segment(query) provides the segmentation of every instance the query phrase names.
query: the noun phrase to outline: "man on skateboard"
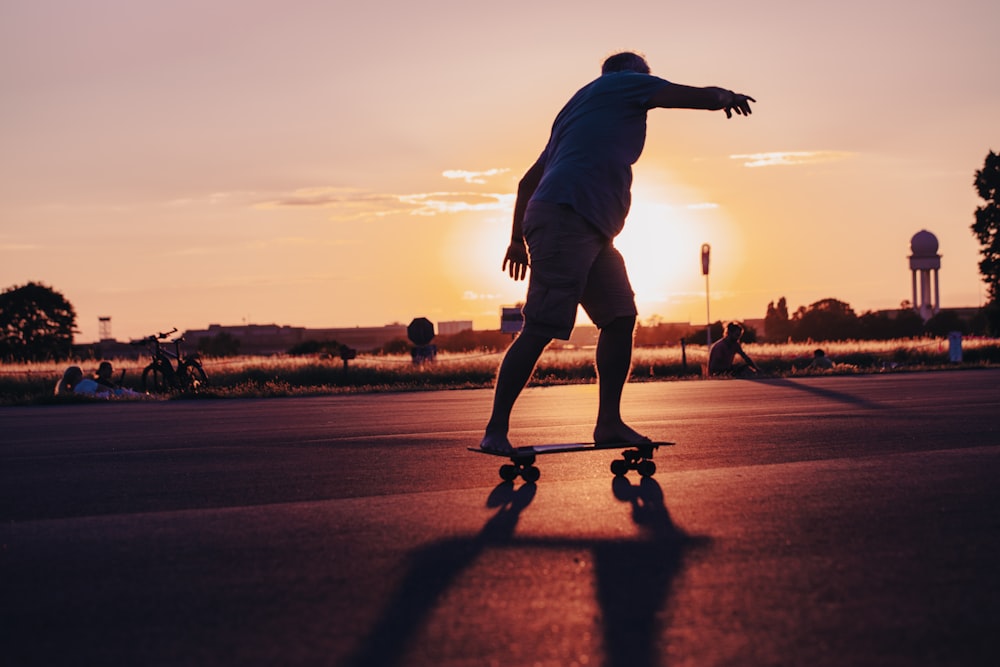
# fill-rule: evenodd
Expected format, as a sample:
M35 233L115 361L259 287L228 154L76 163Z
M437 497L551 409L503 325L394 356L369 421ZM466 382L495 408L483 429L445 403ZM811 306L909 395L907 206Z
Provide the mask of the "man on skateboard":
M643 56L625 51L605 60L601 76L579 90L556 116L546 148L519 182L510 243L501 267L515 280L522 280L531 271L524 309L524 329L508 350L499 369L492 412L479 447L487 451L510 452L509 419L515 401L527 383L543 350L553 338L569 339L580 304L600 331L595 360L599 379L599 410L593 435L595 443L641 443L649 440L624 423L620 412L621 394L630 370L633 332L637 311L623 259L612 243L621 230L630 206L631 167L644 149L647 110L654 108L725 110L727 116L751 114L752 97L717 87L699 88L681 85L653 76Z

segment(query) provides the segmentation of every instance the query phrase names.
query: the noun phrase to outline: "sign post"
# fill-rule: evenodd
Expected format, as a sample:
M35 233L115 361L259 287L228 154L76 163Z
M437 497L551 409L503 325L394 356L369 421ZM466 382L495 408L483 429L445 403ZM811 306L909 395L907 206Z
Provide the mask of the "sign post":
M710 246L707 242L701 245L701 252L702 272L705 277L706 287L706 330L707 346L710 348L712 344L710 310L709 287L709 276Z

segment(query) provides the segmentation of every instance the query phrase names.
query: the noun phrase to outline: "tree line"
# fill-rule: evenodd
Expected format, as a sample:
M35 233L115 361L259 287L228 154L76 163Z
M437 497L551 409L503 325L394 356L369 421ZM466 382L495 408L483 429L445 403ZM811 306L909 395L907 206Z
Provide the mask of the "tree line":
M761 331L744 323L743 342L768 342L772 343L847 340L889 340L928 336L944 337L954 331L964 334L985 334L987 326L986 316L982 311L971 319L964 319L954 311L944 310L925 323L908 302L903 302L897 311L868 311L858 315L850 305L834 298L823 299L807 306L801 306L790 314L785 297L776 301L769 302ZM654 319L636 326L635 343L640 347L677 344L682 341L688 345L704 345L708 342L705 326L664 323ZM711 340L716 341L722 338L726 322L716 321L710 325Z

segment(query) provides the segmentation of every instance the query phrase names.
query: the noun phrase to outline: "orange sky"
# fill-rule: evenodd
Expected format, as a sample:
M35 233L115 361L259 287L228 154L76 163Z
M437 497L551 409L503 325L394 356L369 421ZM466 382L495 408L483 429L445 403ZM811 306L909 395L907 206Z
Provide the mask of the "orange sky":
M976 264L979 247L969 229L978 200L971 182L989 150L1000 150L999 4L985 0L826 3L778 0L747 3L727 0L688 7L640 1L608 11L608 2L536 3L260 1L18 0L0 2L0 146L0 289L39 280L63 293L77 310L81 342L97 339L98 316L111 316L114 336L123 340L161 330L247 322L315 327L373 326L425 316L435 321L473 319L477 328L497 328L500 307L520 300L525 287L500 272L516 181L543 148L553 116L572 93L597 75L604 56L626 48L646 53L655 74L682 84L726 86L758 98L753 117L728 120L721 113L669 110L651 111L646 152L636 167L633 211L618 244L628 261L642 317L702 323L706 315L700 244L712 245L711 316L715 319L763 317L768 302L785 295L792 309L831 296L848 302L858 311L895 307L910 296L909 239L923 228L940 238L942 305L979 306L984 292Z

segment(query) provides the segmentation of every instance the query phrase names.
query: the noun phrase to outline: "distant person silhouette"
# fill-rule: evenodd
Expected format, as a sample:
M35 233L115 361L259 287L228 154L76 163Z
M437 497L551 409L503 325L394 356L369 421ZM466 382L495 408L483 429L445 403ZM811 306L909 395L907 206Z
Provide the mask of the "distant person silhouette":
M823 370L832 369L834 364L830 358L826 356L824 350L820 349L816 349L814 352L814 356L808 367Z
M113 378L113 367L111 363L107 361L102 361L99 366L95 376L95 381L102 386L114 390L120 387L119 383L115 382Z
M716 376L732 376L736 377L745 376L760 371L756 365L743 349L741 343L741 338L744 331L742 326L737 323L733 322L727 325L725 336L712 346L709 357L709 375ZM735 358L738 353L746 363L735 363Z
M625 52L611 56L603 63L601 76L579 90L556 116L547 145L519 182L509 245L501 267L515 280L523 280L531 269L524 309L524 330L508 349L499 369L492 410L480 448L507 453L512 447L508 439L510 413L545 347L555 338L569 339L580 304L600 330L595 360L600 382L598 415L593 435L595 442L640 442L648 439L624 423L620 412L621 394L630 370L633 331L638 310L622 257L612 243L624 225L631 201L632 164L640 157L645 141L647 111L654 108L725 110L726 116L751 114L751 97L718 87L697 88L673 83L651 75L647 61L637 53Z

